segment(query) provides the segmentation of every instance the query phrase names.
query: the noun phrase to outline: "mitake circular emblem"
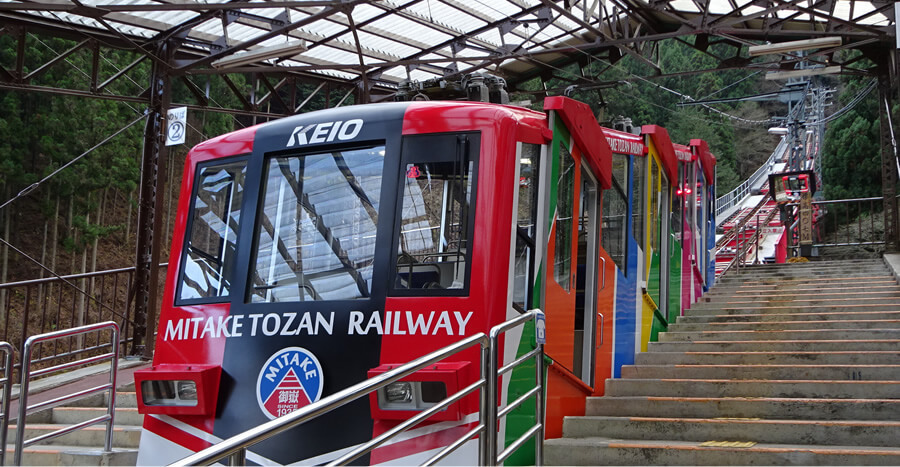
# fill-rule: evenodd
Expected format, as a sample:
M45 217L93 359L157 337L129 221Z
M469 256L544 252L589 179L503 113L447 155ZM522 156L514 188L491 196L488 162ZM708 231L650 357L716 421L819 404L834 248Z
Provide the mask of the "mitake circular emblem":
M316 401L321 397L323 386L323 376L322 367L315 355L302 347L289 347L280 350L271 356L262 367L259 374L257 384L257 399L260 409L268 418L273 419L288 414Z

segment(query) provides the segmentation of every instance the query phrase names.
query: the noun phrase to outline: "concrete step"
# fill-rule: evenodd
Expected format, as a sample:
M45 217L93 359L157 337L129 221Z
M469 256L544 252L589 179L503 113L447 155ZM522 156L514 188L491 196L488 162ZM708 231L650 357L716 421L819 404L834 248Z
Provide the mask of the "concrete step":
M563 430L564 436L576 438L601 437L626 438L636 440L657 439L661 433L665 433L665 439L683 441L740 440L767 443L896 447L900 434L900 421L837 421L768 419L680 418L585 416L565 418Z
M890 290L883 288L876 290L860 290L852 291L842 290L799 291L795 290L787 291L773 291L767 294L757 293L752 294L736 293L729 296L719 296L712 300L705 300L701 302L705 305L721 304L735 302L740 303L753 302L784 302L818 300L842 300L865 299L893 299L893 303L900 302L900 286L893 286Z
M796 321L762 322L747 321L733 322L682 323L678 322L669 325L668 332L739 331L768 331L814 329L820 330L831 329L851 329L855 330L868 329L900 329L900 320L892 320L888 319L880 320L873 319L863 320L857 319L855 320L832 320L816 321L806 320Z
M105 442L106 427L104 423L83 428L77 431L46 441L40 444L59 444L73 446L83 446L102 447ZM122 448L138 448L141 432L141 426L114 426L113 431L113 445ZM67 427L69 425L49 424L27 424L25 430L25 439L30 440ZM17 428L14 424L9 427L8 440L15 440L17 435Z
M871 304L855 305L849 305L845 304L840 306L799 305L779 306L730 306L726 307L702 306L696 306L686 311L685 316L727 315L732 314L782 314L805 313L828 313L845 312L847 313L880 311L895 312L900 311L900 304L876 305Z
M588 398L585 415L693 418L754 418L777 419L827 420L900 420L900 399L843 399L795 398L697 397L626 396Z
M772 281L780 282L786 280L802 280L821 279L842 278L850 282L861 277L884 276L890 275L886 267L879 267L851 268L845 270L841 269L812 269L800 271L777 271L758 273L742 273L738 275L721 278L722 284L763 282Z
M882 292L887 292L900 290L900 286L894 280L886 280L873 283L861 284L833 284L816 287L811 286L807 287L800 286L791 288L790 292L796 294L801 294L805 293L810 294L820 293L825 294L833 293ZM720 299L725 297L740 296L772 296L785 294L785 290L775 290L770 286L734 287L727 288L717 286L702 296L703 301L711 301Z
M764 299L744 298L744 297L713 302L700 302L691 308L692 311L744 307L790 307L794 308L811 306L830 307L838 308L843 306L874 305L900 305L900 298L892 296L875 296L869 295L865 296L834 298L824 297L820 298L816 296L807 295L802 297L793 297L788 294L780 298Z
M868 259L848 260L819 262L772 264L765 264L749 266L744 270L750 273L778 270L795 270L825 268L844 268L858 266L885 266L884 259Z
M549 440L545 443L545 460L548 465L896 465L900 464L900 448L890 447L827 446L822 447L805 445L766 444L752 444L748 447L709 446L703 446L701 442L690 441L625 440L595 437L597 438L565 438Z
M839 275L848 273L867 272L885 272L887 269L884 263L879 264L875 263L860 263L856 264L838 266L832 265L823 265L811 267L789 267L755 268L745 269L738 272L733 276L725 276L734 278L747 277L764 277L778 275L794 275L798 276L815 274L824 275Z
M765 340L704 341L696 342L683 341L679 342L649 342L648 350L652 352L719 351L796 351L800 352L809 351L856 351L860 352L877 351L891 351L900 348L900 339L877 339L841 340L809 340L792 339L779 341Z
M98 407L94 408L90 407L59 407L53 409L50 422L56 424L76 424L94 418L105 415L108 409ZM142 426L143 420L143 415L139 414L136 408L120 408L116 407L114 422L116 426Z
M137 457L137 449L127 449L115 448L110 452L104 452L100 449L77 446L54 445L48 446L37 445L24 448L21 466L46 466L50 465L65 466L91 466L136 465ZM12 465L14 457L14 447L11 445L7 447L6 457L8 465Z
M833 312L811 313L767 313L724 315L719 314L699 315L686 315L678 317L676 323L681 324L704 323L737 322L786 322L809 321L834 321L857 320L900 320L900 311L859 311L857 312Z
M798 329L787 331L772 330L760 331L715 331L673 332L659 333L659 342L670 342L685 341L692 342L706 340L788 340L792 339L807 340L850 340L873 339L895 339L900 338L900 328L884 329L866 329L864 330L843 328L845 329Z
M870 273L855 273L851 272L842 275L824 276L802 276L794 277L778 276L758 278L752 275L729 277L717 279L715 287L741 286L745 287L765 285L788 289L797 286L808 286L816 284L830 285L839 284L856 284L894 280L896 284L895 278L888 272Z
M108 396L105 392L101 394L98 394L75 401L66 405L72 407L102 407L107 406ZM136 395L136 391L116 391L116 408L137 408Z
M891 351L871 351L867 352L849 351L801 352L776 352L768 351L746 352L645 352L637 354L635 360L636 365L715 364L722 365L755 364L799 364L816 365L820 364L835 365L862 365L866 364L887 365L900 363L900 349Z
M652 379L656 378L671 379L743 379L766 380L825 380L900 381L900 365L833 365L813 364L809 365L771 364L743 365L683 365L623 365L621 371L622 378Z
M679 397L800 397L839 399L862 399L866 398L889 399L900 399L900 392L897 388L897 381L809 380L762 380L740 379L649 379L621 378L619 379L606 379L605 396L656 396Z

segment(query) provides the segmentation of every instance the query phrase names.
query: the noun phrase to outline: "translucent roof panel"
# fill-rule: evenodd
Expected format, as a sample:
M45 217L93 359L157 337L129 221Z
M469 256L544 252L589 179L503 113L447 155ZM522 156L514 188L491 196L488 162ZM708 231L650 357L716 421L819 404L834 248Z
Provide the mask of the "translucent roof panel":
M81 0L0 0L0 22L56 24L63 30L80 32L127 49L138 45L150 51L162 38L178 38L189 59L181 59L177 73L210 72L211 63L241 52L256 51L261 58L243 66L271 72L298 66L297 72L353 82L360 79L359 62L367 65L367 76L385 90L395 87L408 76L418 80L440 77L452 69L484 71L508 77L523 74L535 75L535 69L558 70L560 63L571 62L617 47L635 50L640 42L675 36L684 30L691 34L705 33L743 41L781 41L835 35L843 36L845 45L872 40L894 46L894 5L883 1L839 0L827 3L814 0L770 0L765 8L756 0L682 0L660 1L641 0L546 2L542 0L279 0ZM292 51L290 57L279 56L278 45L302 39L306 50Z

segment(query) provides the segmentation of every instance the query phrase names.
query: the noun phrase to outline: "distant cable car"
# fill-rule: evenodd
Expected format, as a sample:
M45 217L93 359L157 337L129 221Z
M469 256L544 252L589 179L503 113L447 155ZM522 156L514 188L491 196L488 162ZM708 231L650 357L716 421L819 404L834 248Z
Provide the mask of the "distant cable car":
M799 174L795 175L784 176L783 180L786 196L793 198L798 198L803 193L809 192L809 178L808 174Z

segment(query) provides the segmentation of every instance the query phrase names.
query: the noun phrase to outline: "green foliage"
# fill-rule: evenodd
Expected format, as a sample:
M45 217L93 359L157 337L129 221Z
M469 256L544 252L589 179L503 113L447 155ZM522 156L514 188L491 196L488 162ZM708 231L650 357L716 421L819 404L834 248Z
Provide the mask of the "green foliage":
M873 91L854 107L838 118L828 124L823 151L823 181L826 199L842 199L881 196L882 192L879 107L877 91ZM855 76L843 76L841 80L841 89L836 99L841 107L848 105L868 84L871 78ZM861 66L872 65L863 60Z

